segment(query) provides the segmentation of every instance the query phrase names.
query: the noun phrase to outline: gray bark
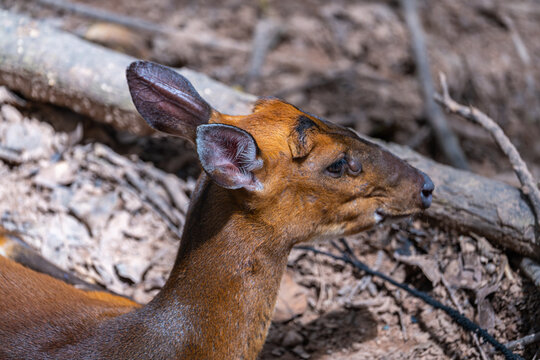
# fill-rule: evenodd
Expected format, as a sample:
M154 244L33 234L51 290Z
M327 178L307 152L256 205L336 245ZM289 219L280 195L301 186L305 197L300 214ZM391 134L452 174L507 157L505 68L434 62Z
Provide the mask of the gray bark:
M79 113L138 135L147 135L153 132L136 112L130 96L125 78L125 70L134 58L85 41L75 36L24 16L0 10L0 83L22 94L27 98L69 108ZM188 78L209 103L217 109L228 113L249 113L254 97L234 91L202 74L185 68L178 71Z
M460 170L437 163L421 155L406 147L394 144L385 144L389 150L425 172L431 177L436 187L434 194L432 207L426 211L426 216L441 224L467 232L472 232L485 237L493 243L521 254L536 259L540 259L540 247L535 227L535 217L531 207L519 189L507 184L465 171Z
M125 68L134 58L91 44L74 36L22 16L0 10L0 83L22 94L27 98L66 107L122 130L126 130L139 135L147 135L152 131L137 113L131 101L125 79ZM405 159L431 176L436 186L433 205L424 216L454 228L484 236L493 243L540 261L540 246L533 211L519 190L509 185L467 172L436 163L405 147L393 144L382 144L397 155ZM191 80L196 88L209 103L221 112L232 114L249 113L254 96L238 92L201 74L188 69L180 69L181 73Z

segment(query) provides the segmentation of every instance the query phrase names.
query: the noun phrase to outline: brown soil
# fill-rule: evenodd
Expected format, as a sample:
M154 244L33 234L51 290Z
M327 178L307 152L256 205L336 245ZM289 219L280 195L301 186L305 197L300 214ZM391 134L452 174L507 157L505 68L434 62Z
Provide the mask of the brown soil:
M82 36L94 30L93 39L168 65L191 67L226 83L260 95L278 95L308 111L373 136L408 145L443 163L424 116L407 29L397 2L354 1L348 0L329 2L312 0L267 2L158 0L150 1L84 1L89 5L207 36L219 37L249 46L258 20L269 17L282 24L283 33L268 57L258 79L247 82L250 53L183 44L162 36L129 31L114 42L108 38L115 30L106 29L104 36L93 21L27 1L0 0L2 7L47 19ZM13 109L4 98L0 118L0 144L12 128L34 129L40 146L23 148L29 155L22 164L0 164L0 173L6 185L0 192L0 215L3 225L26 232L33 246L54 262L88 280L144 302L156 293L172 264L177 243L159 211L147 204L139 191L118 180L126 175L108 164L98 146L105 144L136 162L141 159L181 178L175 180L187 200L199 170L194 154L183 142L160 138L135 138L59 109L32 103ZM260 359L426 359L481 358L474 340L443 313L377 279L371 279L338 262L295 249L287 266L301 296L288 299L299 311L274 322ZM502 126L536 175L540 179L540 61L540 6L532 0L510 2L447 0L420 3L434 76L441 70L447 75L453 98L484 110ZM540 292L516 268L513 255L504 253L471 234L461 234L418 219L408 223L383 226L348 240L362 260L454 307L458 304L466 315L488 329L502 343L540 331ZM448 117L475 172L517 185L508 162L485 132L459 119ZM167 199L166 189L140 168L136 172L149 189ZM528 66L519 55L507 18L514 24L531 60ZM85 125L82 144L67 148L70 132L78 121ZM538 355L538 343L517 351L528 359ZM63 233L52 233L44 224L60 223ZM184 214L180 211L172 228L180 230ZM489 358L499 359L488 345L481 345Z

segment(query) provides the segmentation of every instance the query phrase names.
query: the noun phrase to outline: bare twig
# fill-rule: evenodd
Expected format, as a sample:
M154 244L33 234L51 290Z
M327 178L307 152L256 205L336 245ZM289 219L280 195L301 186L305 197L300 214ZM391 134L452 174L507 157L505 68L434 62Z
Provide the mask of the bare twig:
M521 157L519 153L500 127L490 117L471 106L467 107L456 102L450 97L446 80L444 74L440 74L441 84L444 95L435 94L435 100L442 105L449 111L459 115L464 118L479 124L488 131L508 158L522 186L522 192L529 198L536 220L536 226L538 232L540 229L540 191L537 186L535 181L526 164ZM525 274L530 277L537 286L540 287L540 266L528 258L524 258L520 265ZM534 239L538 245L538 236Z
M348 301L351 302L353 297L359 292L360 292L366 289L372 282L372 276L370 275L365 275L361 280L361 281L356 284L347 297ZM383 250L379 250L377 253L377 257L375 262L372 268L374 270L378 270L382 263L384 252Z
M404 315L402 310L400 309L402 308L398 308L398 315L400 322L402 333L403 339L406 343L408 340L408 338L406 326L404 320Z
M175 234L180 239L182 234L179 228L181 221L174 211L172 211L171 206L160 196L146 186L138 175L139 166L116 154L106 146L100 145L95 145L94 150L95 156L89 156L88 159L92 162L100 164L103 170L98 175L122 184L134 194L142 200L143 204L153 210L165 223L171 232ZM116 165L123 170L121 174L115 173L107 174L106 168L111 167L106 164L111 164Z
M529 198L536 216L536 220L537 228L540 228L540 191L536 185L535 181L519 153L500 127L490 117L473 107L466 107L456 102L450 97L445 76L441 73L441 84L444 95L435 94L435 100L449 111L475 123L479 124L488 131L508 158L512 166L522 185L522 192Z
M532 64L529 52L511 17L505 14L501 14L501 19L509 30L510 34L518 55L522 63L526 82L526 90L525 95L526 107L528 108L528 112L531 119L536 119L538 115L538 101L536 95L536 86Z
M510 31L513 42L519 57L523 64L527 67L531 67L531 59L528 51L522 38L516 28L513 20L507 15L503 13L502 19Z
M88 18L118 24L136 30L152 34L181 37L183 40L193 42L206 47L248 53L250 48L247 43L241 43L229 39L198 33L196 34L185 32L170 26L160 25L140 19L107 11L102 9L82 4L71 3L63 0L38 0L41 4L77 14Z
M540 7L538 3L532 2L500 2L500 6L506 10L518 15L521 15L525 14L529 16L533 16L540 17Z
M82 4L73 3L62 0L38 0L38 3L50 7L73 13L85 17L101 21L114 23L128 27L137 30L153 33L167 34L168 30L166 27L128 16L114 13L105 10Z
M340 260L352 265L357 269L378 277L395 286L406 291L410 294L423 300L423 301L437 309L441 309L450 316L462 327L468 331L474 332L479 335L504 355L506 359L523 359L522 357L513 353L481 327L467 318L456 310L434 299L425 293L410 287L407 285L399 282L380 272L371 269L357 258L345 239L340 239L343 248L339 246L333 241L331 242L332 246L340 252L341 256L336 255L307 246L296 246L297 249L307 250L317 254L322 254L336 260Z
M460 313L464 313L462 308L455 295L455 293L443 275L441 279L441 280L448 293L450 298L452 302L456 307ZM474 342L479 351L482 360L488 360L487 354L485 352L481 346L480 341L479 343L478 337L475 333L471 333Z
M324 73L319 73L315 76L311 76L305 81L280 90L274 93L273 96L283 98L292 94L302 92L310 89L314 87L318 87L351 78L353 76L357 76L363 81L375 82L373 83L388 85L392 83L389 79L383 77L368 68L363 64L354 64L344 67L340 67L328 70Z
M323 301L325 300L326 294L326 281L324 280L324 276L322 276L322 269L320 261L317 261L316 265L317 271L317 275L319 279L319 292L315 308L316 311L320 311L322 309ZM315 258L317 258L319 254L315 254Z
M401 297L400 289L397 289L394 293L393 291L394 297L399 306L397 311L400 323L403 338L404 342L407 342L408 340L407 330L405 322L405 318L402 310L403 304Z
M277 43L281 34L283 33L282 25L276 21L269 18L264 18L259 21L256 26L253 38L252 45L253 48L250 61L250 66L244 85L247 90L250 90L252 83L260 77L261 70L268 53Z
M444 115L436 105L433 100L434 87L425 43L424 34L418 15L416 0L401 0L400 2L403 9L406 22L410 31L414 58L417 68L417 74L422 90L425 103L425 110L427 118L433 130L441 150L449 162L455 167L462 169L468 169L469 167L463 152L455 135L449 127Z
M0 247L0 250L4 256L26 266L31 269L51 276L55 278L59 279L80 289L91 291L104 291L105 289L98 284L90 283L75 276L71 272L67 272L46 259L37 251L28 245L25 234L18 232L7 232L0 227L0 237L3 236L5 241Z
M531 279L538 288L540 288L540 265L532 260L528 258L524 257L521 261L519 265L521 270Z
M537 333L528 335L522 338L512 341L511 341L506 344L505 345L511 350L513 350L519 348L523 348L528 345L533 343L540 342L540 332Z

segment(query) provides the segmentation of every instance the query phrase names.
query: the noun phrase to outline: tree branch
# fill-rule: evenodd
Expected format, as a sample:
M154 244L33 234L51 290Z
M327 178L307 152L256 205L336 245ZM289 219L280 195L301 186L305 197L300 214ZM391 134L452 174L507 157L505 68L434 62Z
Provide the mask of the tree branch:
M98 121L109 123L118 129L144 136L150 132L144 121L137 113L131 101L125 79L125 68L134 58L89 43L74 36L19 15L0 10L0 83L32 100L42 101L69 108L79 113L87 115ZM518 189L503 183L437 163L416 153L407 147L374 140L406 161L430 175L436 185L432 207L425 212L425 216L441 224L467 232L473 232L485 237L493 243L540 261L540 248L535 233L535 219L534 214ZM233 114L249 113L256 97L236 91L201 74L187 69L180 69L181 73L190 79L201 94L212 106L224 113Z
M485 114L472 106L466 107L456 102L450 97L447 86L445 76L441 73L441 83L443 90L443 95L435 94L435 100L452 113L457 114L466 119L482 126L488 131L504 153L508 158L512 166L522 185L522 192L529 198L536 216L536 224L540 230L540 191L537 186L535 181L527 166L514 146L497 123Z
M498 124L487 115L471 106L466 107L456 102L450 97L446 80L444 74L440 74L441 84L444 95L435 94L435 100L452 113L457 114L464 118L480 125L489 132L500 148L508 158L522 186L522 191L530 201L536 220L536 229L540 232L540 191L537 186L535 181L526 164L515 147ZM520 264L520 267L528 277L532 279L536 286L540 287L540 266L528 258L523 258ZM539 236L535 235L535 243L538 244L539 240Z
M423 97L425 104L425 110L427 119L433 130L439 147L451 165L460 169L469 169L468 163L455 135L449 127L444 115L436 105L433 100L434 87L425 43L424 32L418 14L416 0L401 0L400 2L403 9L406 22L410 31L413 53L417 69L416 71L422 90Z

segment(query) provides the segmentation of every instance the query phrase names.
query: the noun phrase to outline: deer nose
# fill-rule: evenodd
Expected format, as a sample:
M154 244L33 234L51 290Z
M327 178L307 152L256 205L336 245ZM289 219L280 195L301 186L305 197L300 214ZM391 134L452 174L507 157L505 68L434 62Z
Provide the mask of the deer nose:
M421 199L422 207L425 209L429 208L432 202L432 194L434 190L434 185L432 181L429 176L422 172L423 178L424 180L420 195Z

